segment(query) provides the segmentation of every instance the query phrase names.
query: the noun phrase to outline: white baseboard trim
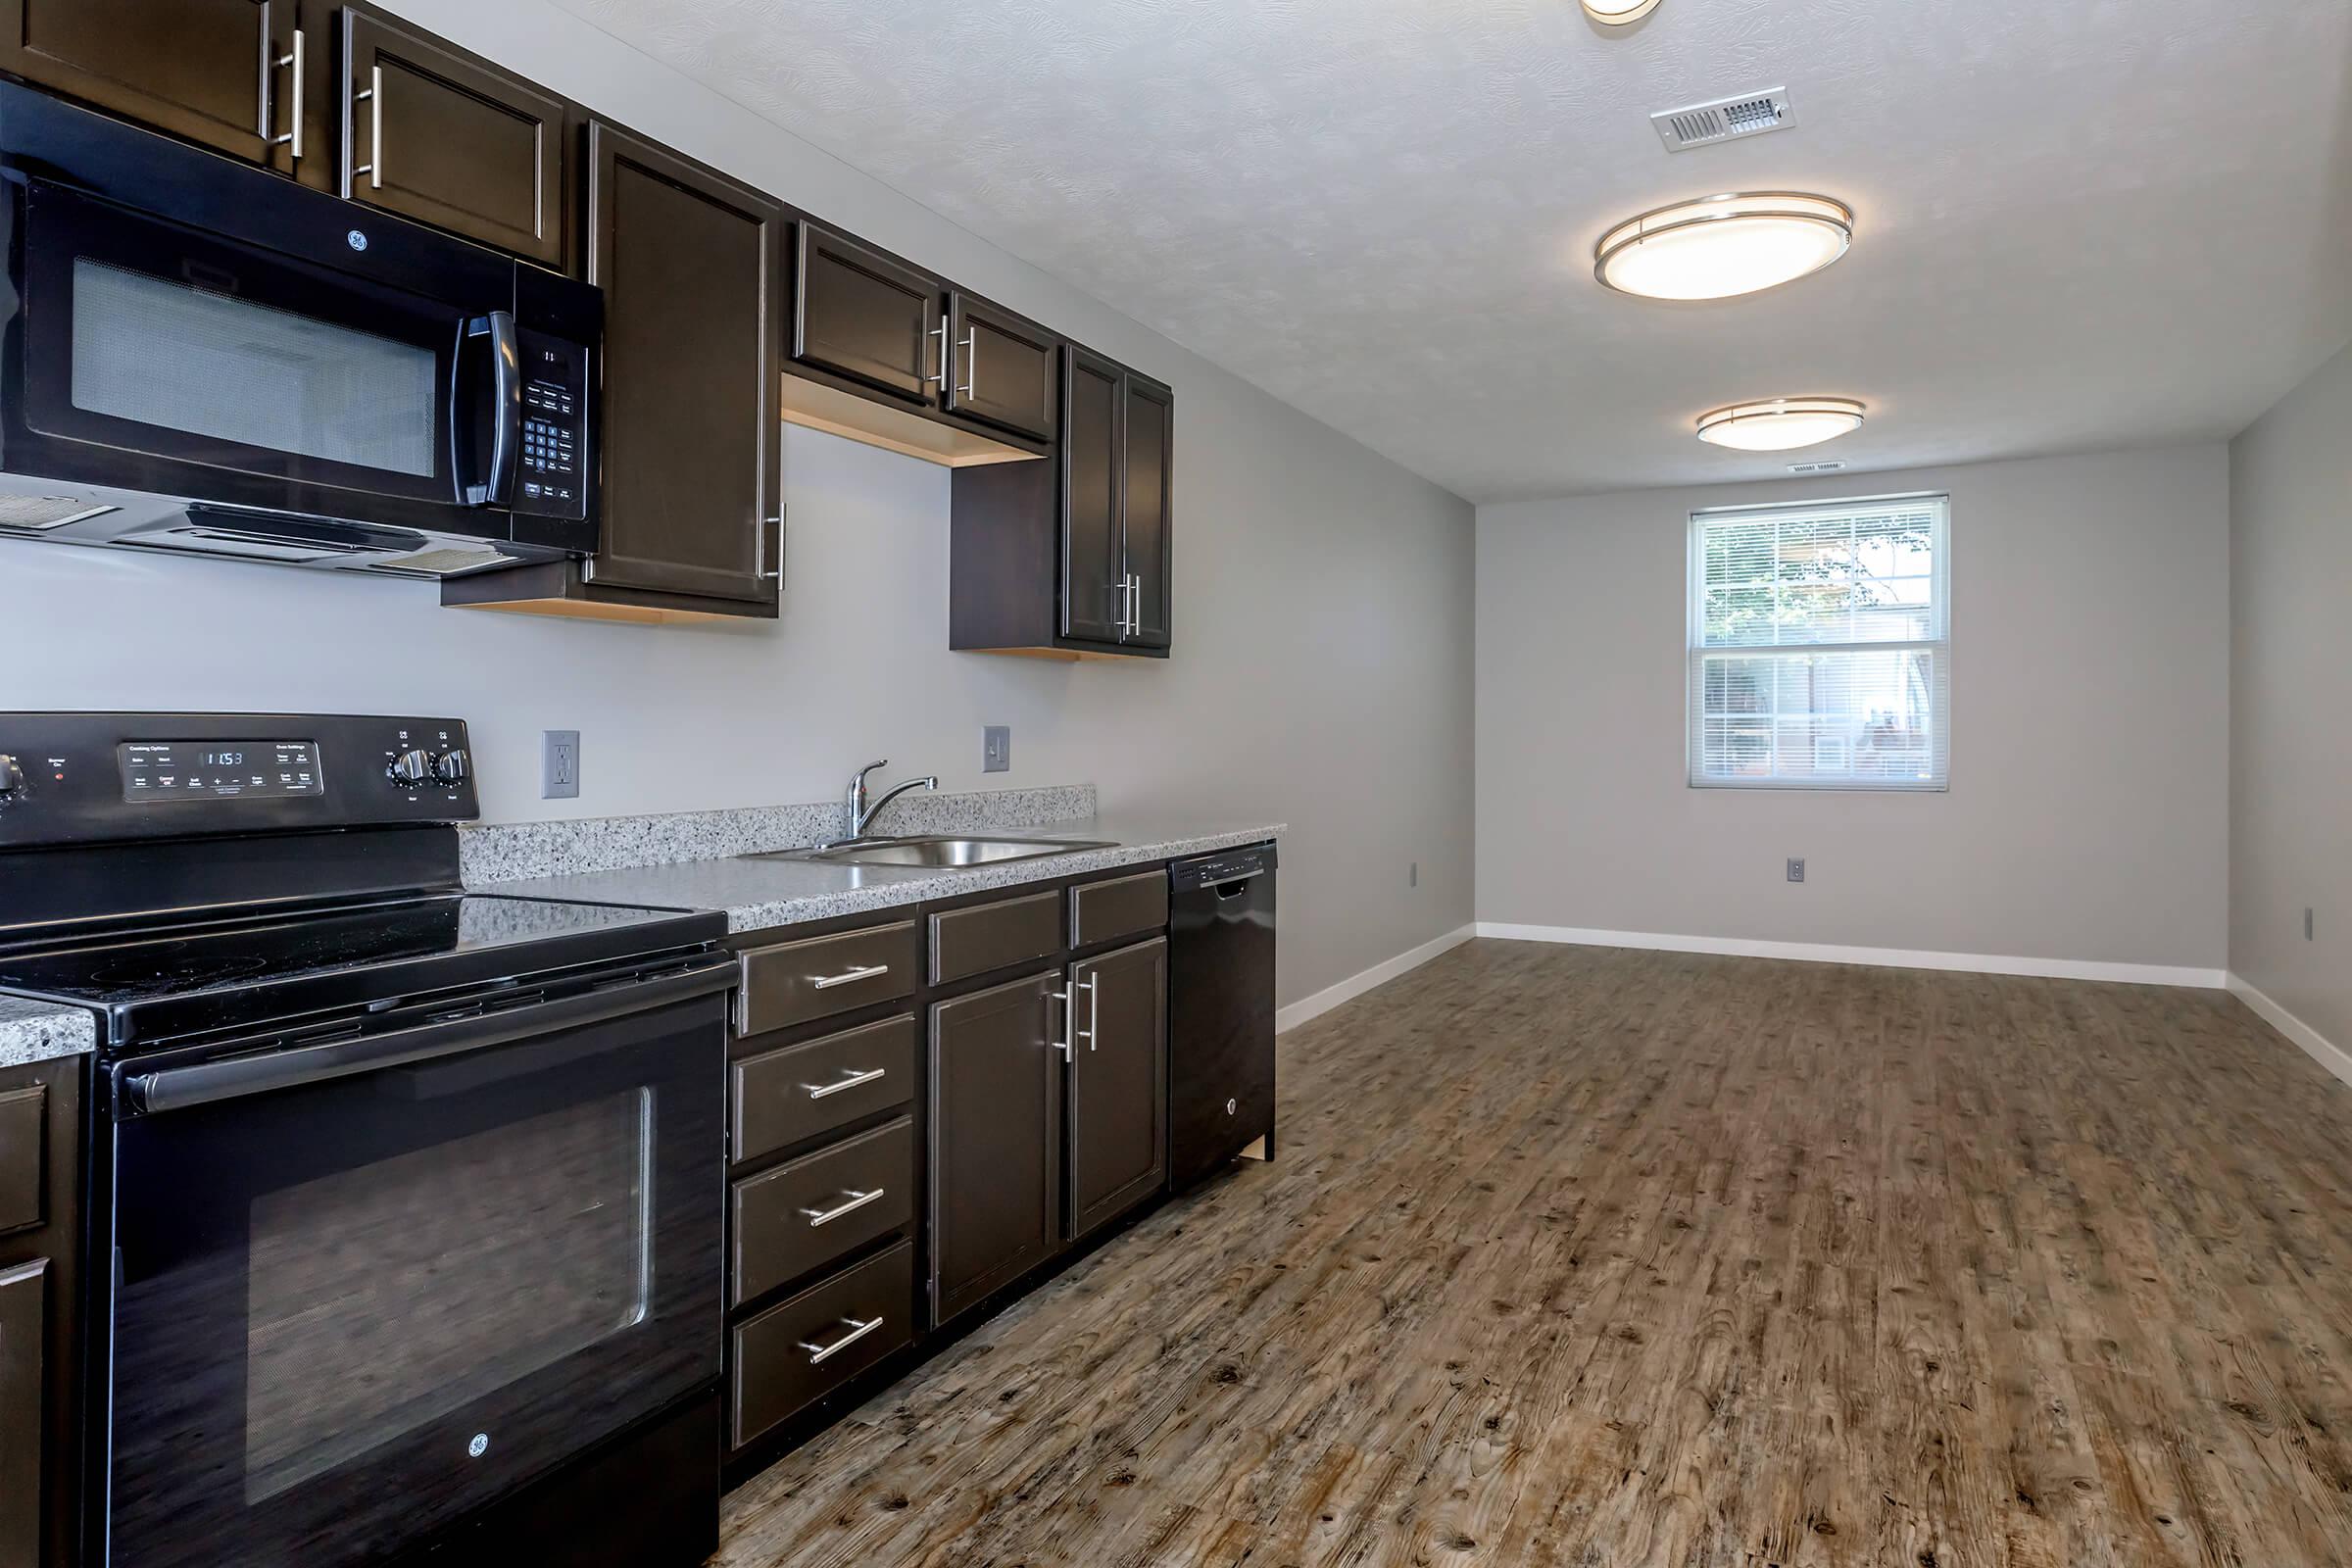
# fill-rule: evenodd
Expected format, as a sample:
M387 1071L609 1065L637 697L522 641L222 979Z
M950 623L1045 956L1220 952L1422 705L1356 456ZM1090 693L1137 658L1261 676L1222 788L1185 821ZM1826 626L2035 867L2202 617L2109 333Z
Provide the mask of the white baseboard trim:
M2339 1080L2352 1085L2352 1054L2339 1047L2238 975L2230 972L2227 977L2227 988L2258 1015L2316 1060Z
M1285 1033L1425 963L1480 934L1474 925L1467 925L1381 962L1343 981L1278 1010L1276 1017L1276 1033Z
M1781 942L1518 924L1480 921L1475 933L1483 938L1777 958L1795 960L2220 989L2227 977L2223 969Z

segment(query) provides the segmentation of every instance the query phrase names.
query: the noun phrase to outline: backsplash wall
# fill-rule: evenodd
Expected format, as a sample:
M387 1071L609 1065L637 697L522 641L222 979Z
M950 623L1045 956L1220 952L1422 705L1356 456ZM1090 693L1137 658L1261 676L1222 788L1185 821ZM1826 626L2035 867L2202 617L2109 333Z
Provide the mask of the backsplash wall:
M429 584L0 542L0 616L13 650L0 667L0 708L399 710L464 717L472 725L486 820L514 821L805 803L837 796L854 766L887 756L883 780L935 771L948 791L1094 781L1106 809L1142 805L1286 822L1281 996L1287 1004L1471 919L1471 620L1473 531L1468 505L538 0L485 7L418 0L393 9L981 289L1173 384L1177 394L1175 657L1167 662L1058 663L947 652L949 470L797 427L785 430L786 587L781 623L640 627L441 609ZM538 799L539 731L582 731L581 795L570 802ZM981 726L1013 727L1013 770L981 774Z

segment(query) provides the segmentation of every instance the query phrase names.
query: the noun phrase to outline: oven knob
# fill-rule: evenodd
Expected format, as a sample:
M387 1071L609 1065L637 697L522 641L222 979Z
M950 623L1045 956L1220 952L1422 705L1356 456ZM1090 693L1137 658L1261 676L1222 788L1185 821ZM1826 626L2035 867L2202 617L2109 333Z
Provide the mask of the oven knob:
M24 791L24 777L15 756L0 754L0 800L18 799Z
M433 760L431 754L422 750L412 750L399 755L387 767L387 777L395 783L402 785L415 785L423 783L432 776Z
M455 749L441 756L432 763L432 773L435 780L446 785L460 785L469 777L469 757L464 749Z

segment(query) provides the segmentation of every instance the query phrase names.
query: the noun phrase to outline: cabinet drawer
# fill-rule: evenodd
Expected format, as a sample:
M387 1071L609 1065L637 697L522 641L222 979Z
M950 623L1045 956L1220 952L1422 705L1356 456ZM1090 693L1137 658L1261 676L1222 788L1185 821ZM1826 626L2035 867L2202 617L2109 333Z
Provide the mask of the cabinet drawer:
M915 1020L910 1016L901 1016L737 1061L732 1070L733 1159L744 1162L906 1102L913 1092L916 1040Z
M1161 930L1169 923L1169 893L1167 871L1161 866L1148 872L1072 888L1072 946L1083 947L1117 938Z
M931 915L932 980L935 984L950 982L1056 953L1059 947L1058 894L1047 892Z
M748 1320L734 1330L731 1360L732 1446L741 1447L910 1340L914 1247L906 1242Z
M738 1004L738 1033L751 1035L907 996L916 986L916 929L912 922L901 923L754 949L741 954L742 981Z
M904 1118L732 1186L733 1247L730 1304L741 1305L789 1279L814 1271L857 1247L909 1223L913 1217L914 1145L911 1118Z
M45 1130L48 1117L47 1085L35 1084L0 1093L0 1234L41 1224L46 1218L43 1188L45 1157Z

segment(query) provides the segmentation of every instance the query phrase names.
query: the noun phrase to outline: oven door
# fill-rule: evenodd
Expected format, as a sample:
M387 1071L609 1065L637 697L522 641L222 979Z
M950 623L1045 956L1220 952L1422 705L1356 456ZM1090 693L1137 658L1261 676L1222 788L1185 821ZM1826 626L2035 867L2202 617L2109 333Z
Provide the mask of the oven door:
M732 969L707 960L681 972L456 1020L158 1067L117 1066L106 1562L117 1568L279 1563L324 1568L383 1560L718 1377L721 1318L724 997Z
M455 302L416 295L367 276L182 225L36 179L24 189L14 268L22 293L9 354L8 467L20 474L307 516L355 519L458 534L503 534L507 517L483 510L511 502L520 460L521 383L510 269L496 297Z

